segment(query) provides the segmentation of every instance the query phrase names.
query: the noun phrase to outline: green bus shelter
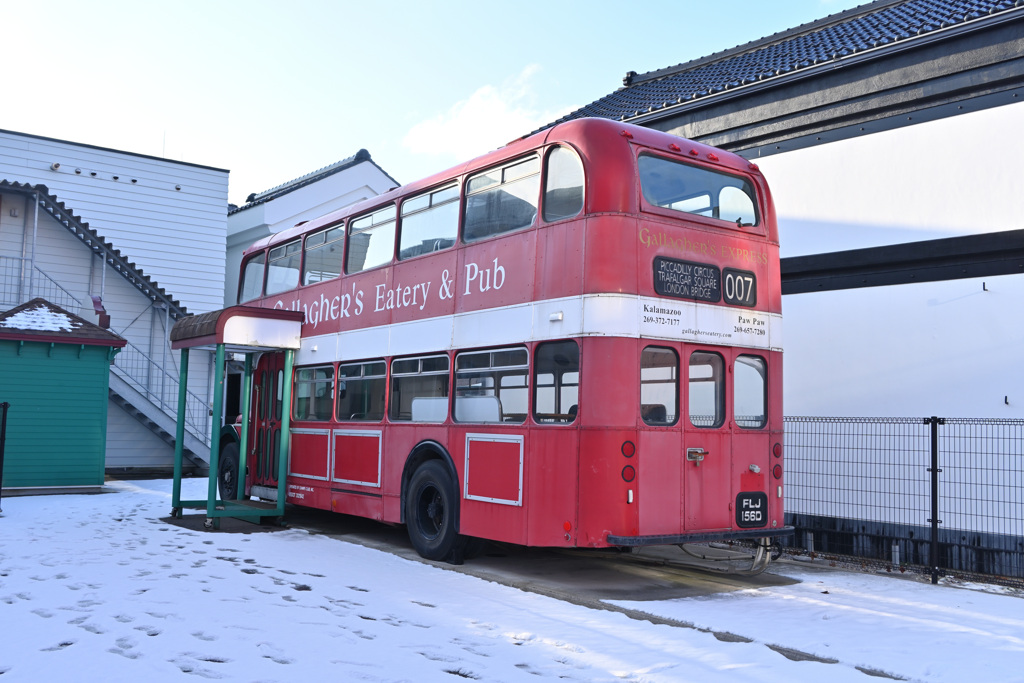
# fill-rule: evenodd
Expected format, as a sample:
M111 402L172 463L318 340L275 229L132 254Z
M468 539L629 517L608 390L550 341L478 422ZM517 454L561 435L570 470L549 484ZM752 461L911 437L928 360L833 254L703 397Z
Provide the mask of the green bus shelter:
M221 517L232 517L254 521L283 517L286 495L285 486L289 456L289 410L285 410L281 426L283 437L279 460L278 487L275 504L244 500L245 471L248 451L250 404L254 360L260 353L283 352L285 360L284 376L288 378L283 387L283 405L291 406L291 377L295 351L299 348L301 327L304 317L303 312L242 306L235 306L179 320L171 330L171 347L181 350L178 414L171 515L180 518L184 508L204 509L206 513L205 527L209 529L218 528ZM191 348L215 351L214 403L212 413L208 495L206 500L181 500L185 403L188 377L188 359ZM217 482L220 452L220 435L223 407L225 361L227 353L244 354L245 364L239 453L240 461L237 500L222 500L217 498Z

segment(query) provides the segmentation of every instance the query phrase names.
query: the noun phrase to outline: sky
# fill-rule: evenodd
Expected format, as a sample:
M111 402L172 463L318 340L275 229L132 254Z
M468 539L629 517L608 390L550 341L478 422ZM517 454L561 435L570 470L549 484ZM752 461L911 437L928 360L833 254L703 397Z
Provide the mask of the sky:
M835 570L824 563L777 562L770 570L794 580L694 597L605 603L688 624L676 626L634 618L620 611L574 604L472 576L442 564L428 563L294 527L262 533L203 532L169 524L171 480L109 482L106 494L3 497L0 525L0 675L5 683L92 678L109 682L222 680L227 681L417 681L577 681L581 683L764 682L827 680L831 683L905 680L922 682L1024 681L1024 595L1018 590L943 580L936 586L900 575ZM184 479L183 498L203 498L206 479Z
M292 2L183 0L179 2L41 0L4 5L6 32L0 50L8 74L0 128L231 170L229 200L233 203L367 149L376 163L401 183L411 182L493 149L618 89L627 71L644 73L705 56L862 4L852 0L747 0L551 1L529 0L500 4L450 0L444 3L296 0Z

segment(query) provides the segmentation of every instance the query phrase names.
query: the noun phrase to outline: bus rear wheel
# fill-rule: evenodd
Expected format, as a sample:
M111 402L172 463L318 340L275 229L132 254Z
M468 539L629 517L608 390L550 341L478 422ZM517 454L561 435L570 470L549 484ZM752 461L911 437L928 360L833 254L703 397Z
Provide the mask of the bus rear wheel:
M456 507L458 499L454 483L441 462L435 460L424 463L416 470L410 482L406 504L406 520L408 532L414 549L424 558L432 560L445 560L461 562L464 540L457 532L455 522Z

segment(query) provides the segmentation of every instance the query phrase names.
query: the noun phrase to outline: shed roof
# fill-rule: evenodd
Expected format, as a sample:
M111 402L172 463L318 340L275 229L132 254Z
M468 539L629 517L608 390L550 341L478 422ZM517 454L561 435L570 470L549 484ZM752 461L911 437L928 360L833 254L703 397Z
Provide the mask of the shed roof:
M546 128L564 121L585 117L599 117L620 120L639 119L707 98L711 102L718 95L744 87L781 82L799 72L831 68L847 60L882 59L895 50L941 38L943 34L1008 20L1024 20L1024 3L1019 0L877 0L870 3L700 59L642 74L630 71L623 80L624 87L549 124Z
M59 307L41 298L37 298L0 314L0 339L37 342L90 345L123 348L127 342L121 337Z

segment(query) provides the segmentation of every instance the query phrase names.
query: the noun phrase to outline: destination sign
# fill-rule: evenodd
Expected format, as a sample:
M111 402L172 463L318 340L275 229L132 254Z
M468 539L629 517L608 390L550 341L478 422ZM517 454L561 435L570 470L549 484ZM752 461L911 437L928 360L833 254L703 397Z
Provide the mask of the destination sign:
M722 299L722 278L720 269L713 265L667 258L658 256L654 258L654 289L661 296L715 303Z

